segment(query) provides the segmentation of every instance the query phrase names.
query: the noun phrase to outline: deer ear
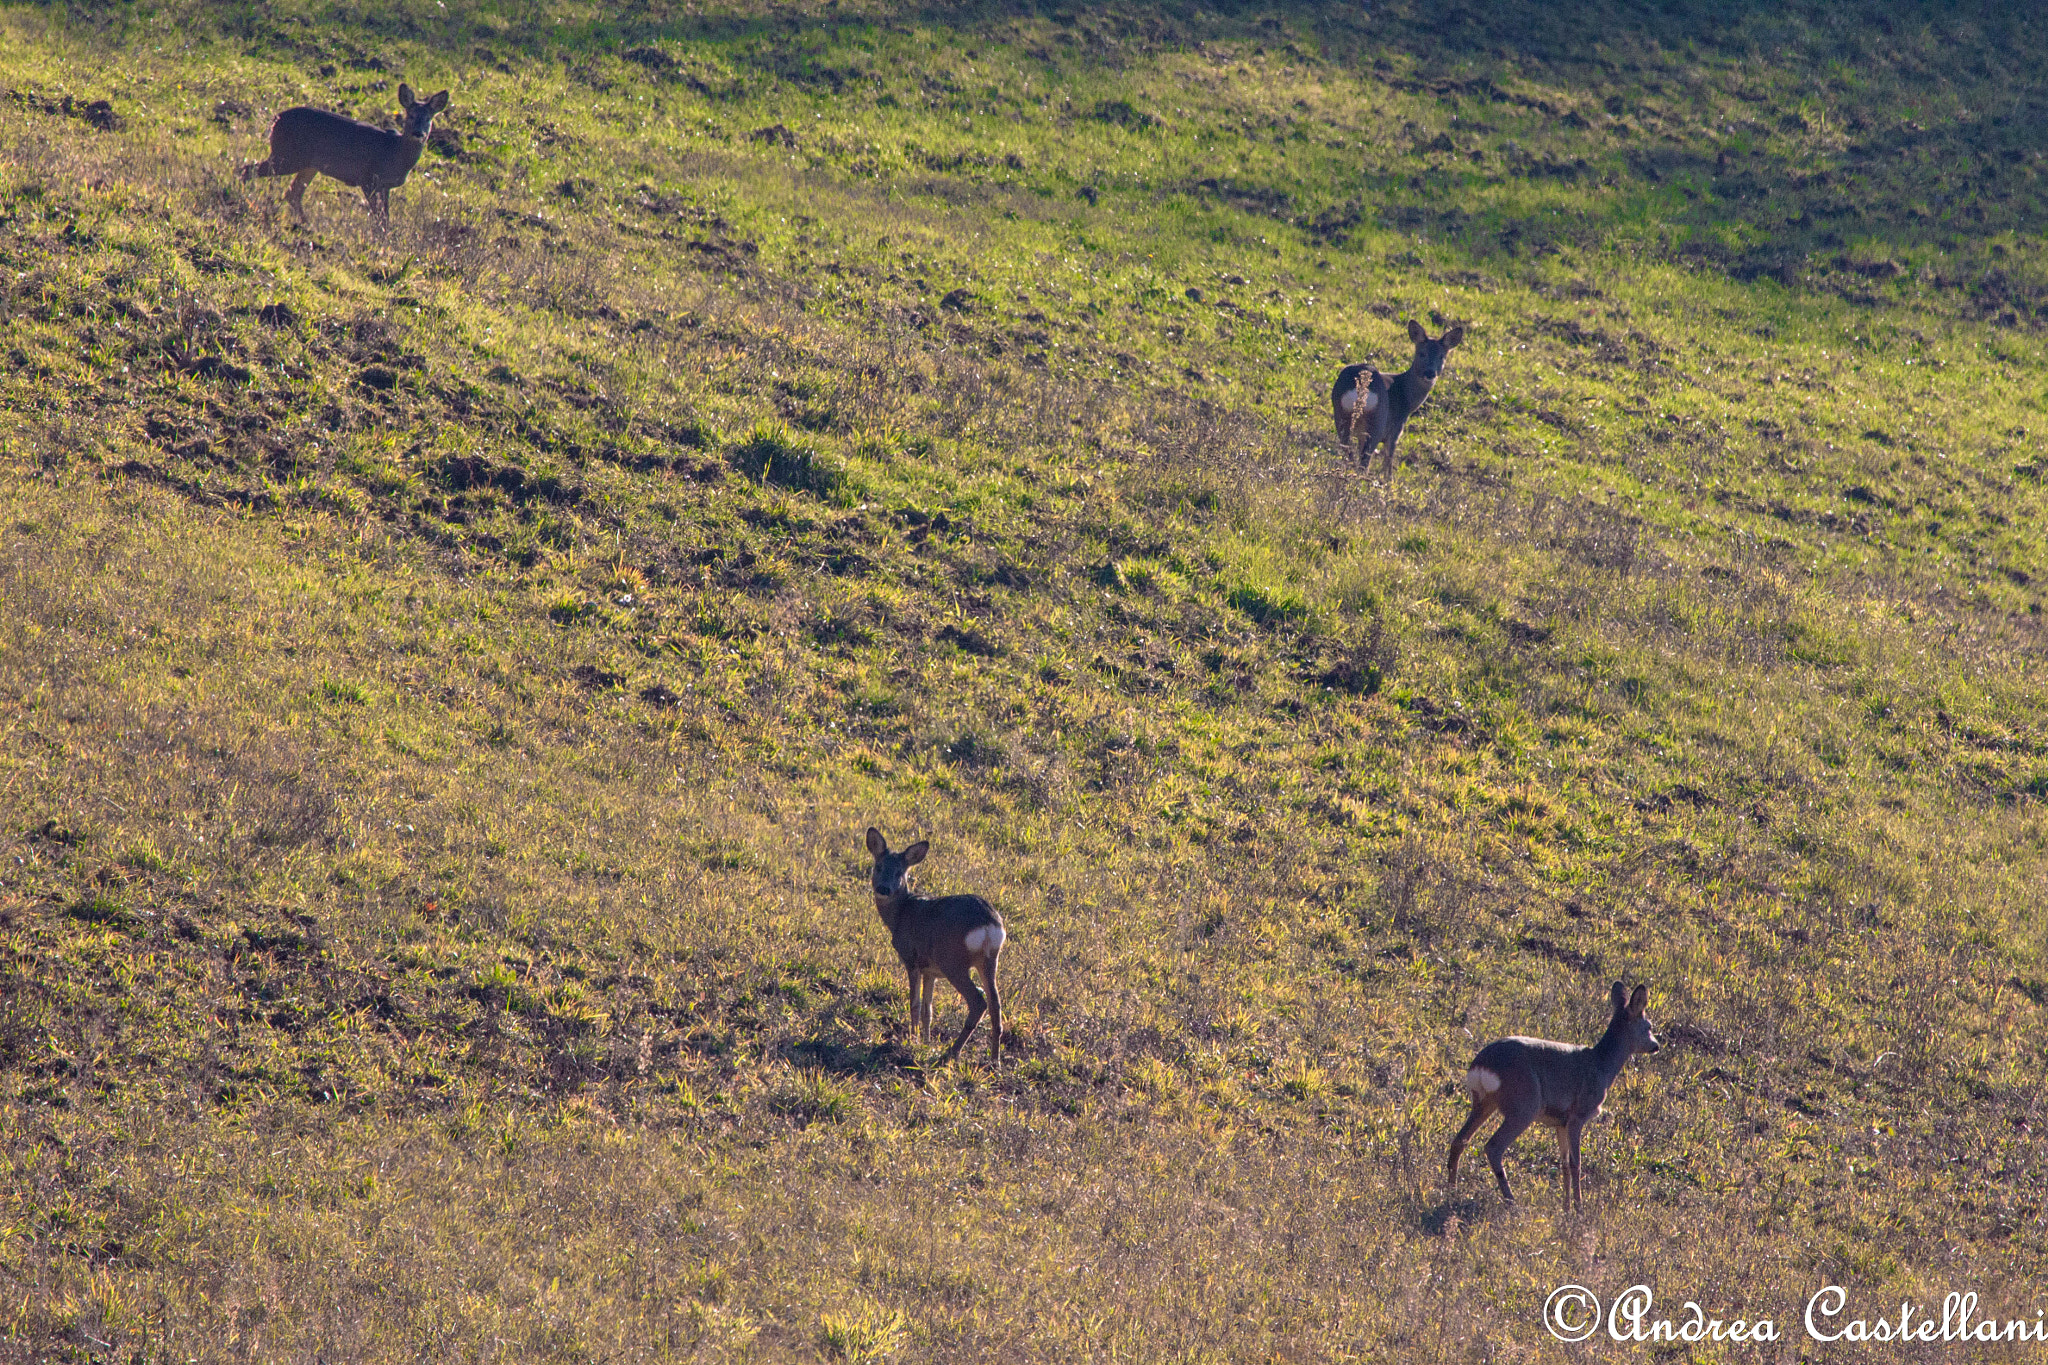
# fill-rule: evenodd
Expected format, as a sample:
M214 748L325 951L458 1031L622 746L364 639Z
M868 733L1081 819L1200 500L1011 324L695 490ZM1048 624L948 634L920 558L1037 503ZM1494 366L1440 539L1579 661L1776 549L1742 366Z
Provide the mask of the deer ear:
M1623 982L1618 981L1612 984L1611 993L1611 1002L1613 1012L1618 1015L1626 1010L1628 998L1627 988Z
M409 84L402 82L398 90L399 100L402 108L409 109L413 107L417 101Z
M431 96L428 102L429 107L432 112L437 113L445 109L449 103L450 91L446 89Z
M1427 332L1417 320L1411 319L1407 323L1407 331L1411 341L1419 345L1428 340Z
M1646 983L1637 987L1627 1004L1627 1013L1632 1018L1641 1018L1646 1010L1648 988Z
M926 856L929 850L929 840L920 840L904 850L903 855L907 866L921 862Z
M1464 328L1461 326L1453 328L1441 338L1442 345L1447 349L1457 346L1462 340L1464 336Z
M887 851L886 841L876 828L870 826L866 832L866 846L871 855L875 857L882 857Z

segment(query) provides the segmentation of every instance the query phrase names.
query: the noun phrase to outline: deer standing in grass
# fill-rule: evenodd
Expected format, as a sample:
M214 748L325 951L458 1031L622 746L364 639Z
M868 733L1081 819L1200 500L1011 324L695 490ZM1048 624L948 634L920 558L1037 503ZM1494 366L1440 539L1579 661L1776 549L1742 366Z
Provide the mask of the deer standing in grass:
M1590 1047L1526 1037L1505 1037L1490 1043L1476 1055L1463 1081L1473 1101L1472 1113L1449 1146L1448 1182L1454 1187L1461 1154L1478 1128L1496 1113L1503 1119L1484 1150L1504 1200L1515 1203L1503 1166L1504 1153L1531 1124L1540 1121L1556 1131L1565 1201L1575 1210L1579 1205L1581 1131L1600 1112L1606 1093L1630 1057L1661 1050L1645 1015L1648 985L1639 985L1631 997L1622 982L1613 984L1611 1021L1601 1039Z
M932 1023L932 996L936 977L943 974L960 994L968 1010L967 1022L946 1055L948 1062L957 1056L987 1010L992 1024L991 1062L999 1064L1002 1035L1002 1007L996 979L998 959L1007 936L1001 918L986 900L976 895L923 897L908 890L908 869L926 857L930 844L923 839L893 854L878 829L868 828L865 843L874 860L871 881L876 907L909 978L912 1029L928 1042ZM987 992L976 986L969 969L979 972Z
M1410 418L1422 405L1447 362L1448 352L1462 341L1465 329L1455 326L1433 340L1419 323L1411 319L1406 326L1416 349L1409 369L1395 376L1385 376L1368 365L1347 366L1340 372L1332 392L1333 411L1340 446L1356 441L1361 461L1369 471L1375 446L1384 446L1384 474L1390 481L1394 473L1396 445Z
M449 90L444 90L423 101L416 100L409 84L401 83L398 93L403 111L402 130L395 132L305 105L286 109L277 116L270 129L270 157L242 167L242 179L294 176L285 197L297 220L306 221L302 195L318 173L362 189L369 213L381 220L388 220L390 189L403 184L424 150L433 118L449 104Z

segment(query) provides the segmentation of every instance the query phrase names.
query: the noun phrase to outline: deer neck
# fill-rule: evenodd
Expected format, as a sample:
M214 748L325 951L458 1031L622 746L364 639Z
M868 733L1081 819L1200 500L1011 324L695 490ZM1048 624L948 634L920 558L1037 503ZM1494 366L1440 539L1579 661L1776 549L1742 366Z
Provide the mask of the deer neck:
M1435 378L1423 372L1414 364L1409 369L1394 378L1392 387L1399 388L1403 405L1407 411L1412 411L1421 404L1433 386Z
M893 934L897 927L902 912L909 898L906 891L886 896L878 894L874 897L876 909L885 926Z
M1623 1068L1630 1055L1626 1042L1624 1021L1616 1018L1591 1050L1602 1095Z

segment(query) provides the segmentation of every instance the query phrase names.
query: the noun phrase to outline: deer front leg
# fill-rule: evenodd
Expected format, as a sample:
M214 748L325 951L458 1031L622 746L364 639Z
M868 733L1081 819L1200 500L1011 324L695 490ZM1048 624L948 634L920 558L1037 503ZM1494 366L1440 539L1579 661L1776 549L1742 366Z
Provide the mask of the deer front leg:
M303 196L306 189L314 179L316 172L310 168L298 173L288 189L285 197L296 219L302 223L307 222L307 216L303 206Z
M1383 474L1390 482L1393 477L1396 465L1396 446L1404 428L1400 426L1389 429L1384 442L1384 459Z
M1515 1140L1527 1129L1537 1116L1536 1111L1532 1108L1514 1112L1504 1111L1502 1124L1489 1141L1485 1149L1488 1160L1505 1203L1514 1204L1515 1200L1504 1170L1503 1158Z

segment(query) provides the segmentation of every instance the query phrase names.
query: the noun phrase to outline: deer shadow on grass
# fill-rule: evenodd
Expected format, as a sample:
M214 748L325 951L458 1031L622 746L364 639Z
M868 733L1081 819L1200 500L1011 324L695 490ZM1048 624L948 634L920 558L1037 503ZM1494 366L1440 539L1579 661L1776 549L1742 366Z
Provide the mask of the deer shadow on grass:
M837 1075L863 1078L908 1073L922 1073L925 1069L917 1050L900 1041L854 1039L842 1041L813 1037L789 1044L782 1049L782 1055L790 1063L801 1068L811 1068Z
M1474 1196L1459 1198L1448 1198L1420 1212L1419 1227L1426 1234L1435 1237L1447 1237L1462 1227L1469 1227L1498 1219L1511 1208L1498 1200Z

